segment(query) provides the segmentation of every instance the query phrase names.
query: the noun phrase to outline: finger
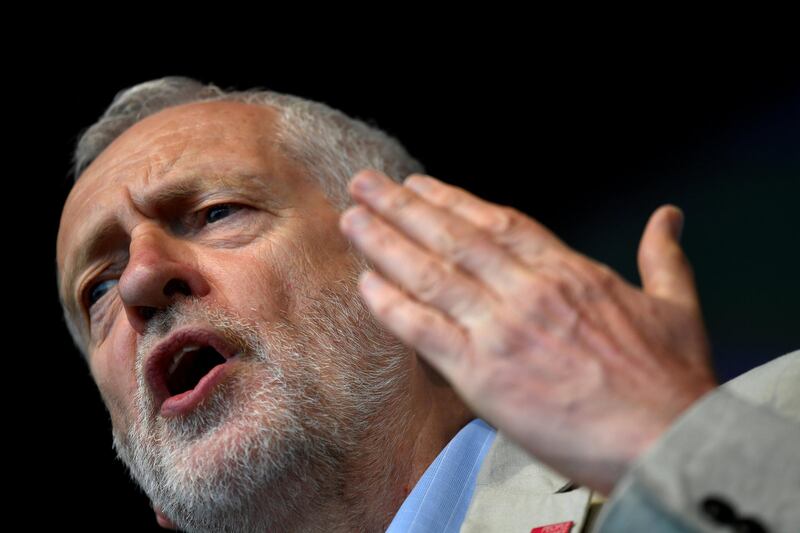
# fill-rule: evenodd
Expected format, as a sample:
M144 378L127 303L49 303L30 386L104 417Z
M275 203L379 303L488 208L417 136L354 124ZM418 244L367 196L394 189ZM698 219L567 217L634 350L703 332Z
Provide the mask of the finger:
M650 218L643 234L638 253L638 264L643 286L645 292L699 310L699 301L692 269L679 243L683 222L683 214L677 207L668 205L656 210Z
M461 217L490 234L497 243L507 248L525 263L532 264L539 255L544 247L555 247L568 248L559 238L544 226L525 214L511 207L498 205L484 200L461 188L445 183L430 176L413 174L406 178L404 185L412 189L428 201Z
M466 327L474 327L484 323L496 297L485 287L451 264L444 262L409 239L364 206L357 206L347 210L340 219L340 228L364 254L389 279L404 288L420 302L432 306L448 315Z
M423 355L428 362L448 379L454 375L456 365L460 363L460 356L466 353L468 342L468 336L457 324L441 313L416 301L374 271L364 271L359 278L359 287L366 303L376 318L400 339Z
M362 201L400 231L447 262L454 263L501 295L512 295L518 293L530 276L528 268L505 249L494 242L488 234L457 216L426 201L410 189L399 185L380 173L367 171L358 173L352 183L352 190L355 198Z

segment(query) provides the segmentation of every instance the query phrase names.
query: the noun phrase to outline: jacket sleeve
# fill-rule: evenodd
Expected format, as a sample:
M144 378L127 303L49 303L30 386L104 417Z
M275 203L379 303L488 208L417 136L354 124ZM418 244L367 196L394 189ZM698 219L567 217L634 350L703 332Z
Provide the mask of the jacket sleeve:
M800 533L800 350L761 366L706 395L684 413L659 441L642 455L615 487L593 530L598 533L647 531L656 533L679 532L749 532Z

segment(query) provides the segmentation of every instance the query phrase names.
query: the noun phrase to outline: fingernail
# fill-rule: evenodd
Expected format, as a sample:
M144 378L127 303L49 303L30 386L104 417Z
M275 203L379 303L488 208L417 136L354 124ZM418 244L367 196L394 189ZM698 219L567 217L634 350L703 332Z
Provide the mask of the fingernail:
M365 172L361 172L355 177L353 185L355 189L361 192L366 193L372 192L378 190L383 184L384 178L372 171Z
M377 290L384 284L378 275L372 271L365 271L361 274L360 285L365 292L369 293L373 293Z
M342 216L342 224L347 228L352 228L356 229L365 227L370 219L371 217L366 208L361 206L357 206L346 211Z
M405 180L403 184L415 191L420 192L425 192L431 189L433 184L431 179L426 176L424 176L417 174L409 175Z

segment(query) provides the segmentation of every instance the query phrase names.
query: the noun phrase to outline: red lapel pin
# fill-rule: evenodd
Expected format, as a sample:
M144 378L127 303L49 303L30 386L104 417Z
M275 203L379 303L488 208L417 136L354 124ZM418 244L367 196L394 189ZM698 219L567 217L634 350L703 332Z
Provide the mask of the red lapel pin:
M531 530L531 533L569 533L571 529L574 524L571 520L566 522L559 523L536 527Z

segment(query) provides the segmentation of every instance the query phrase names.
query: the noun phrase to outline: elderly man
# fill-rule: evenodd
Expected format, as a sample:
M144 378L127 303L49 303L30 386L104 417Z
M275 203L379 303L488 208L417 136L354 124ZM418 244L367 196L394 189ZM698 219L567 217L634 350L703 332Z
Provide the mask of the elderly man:
M567 250L532 222L432 180L413 175L402 188L380 173L361 171L350 192L363 206L339 217L351 201L346 186L363 167L379 170L398 179L423 170L393 138L322 105L265 91L227 93L185 78L168 78L140 85L119 94L99 122L82 134L75 157L76 183L66 201L58 237L57 263L60 295L71 335L81 349L112 419L114 448L157 508L159 524L191 531L478 531L508 523L492 518L492 507L529 529L586 531L594 518L598 494L611 492L631 464L692 404L715 388L693 290L675 258L675 210L661 210L651 222L642 247L653 252L642 268L649 291L681 305L658 305L644 297L618 292L623 302L632 302L625 323L614 308L594 317L594 330L539 276L540 296L515 319L507 311L525 303L519 287L534 290L526 269L537 265L563 290L564 271L585 291L573 296L591 303L599 299L577 262L561 261L562 270L538 259L544 250ZM654 364L644 348L632 359L614 359L619 342L658 347ZM525 366L533 341L544 343L555 366ZM540 464L475 415L477 411L561 472ZM595 394L609 375L620 375L614 399ZM463 356L482 363L472 367L497 379L467 379ZM569 340L578 337L589 352L607 355L606 367L576 350ZM372 262L415 298L375 274L360 278ZM593 279L603 288L616 284L608 271ZM578 439L599 438L594 458ZM515 509L498 505L497 495L519 504ZM520 259L516 264L498 252L511 249ZM627 334L604 337L604 325ZM460 396L438 372L454 380ZM533 410L529 421L518 412Z

